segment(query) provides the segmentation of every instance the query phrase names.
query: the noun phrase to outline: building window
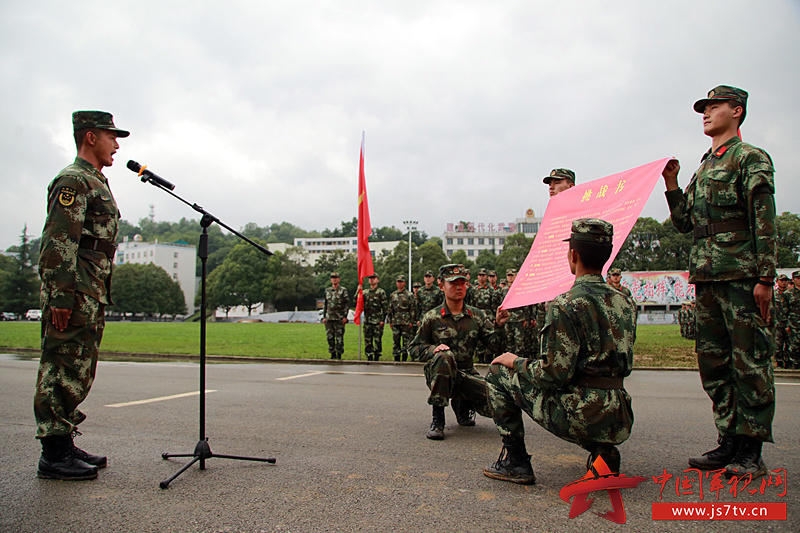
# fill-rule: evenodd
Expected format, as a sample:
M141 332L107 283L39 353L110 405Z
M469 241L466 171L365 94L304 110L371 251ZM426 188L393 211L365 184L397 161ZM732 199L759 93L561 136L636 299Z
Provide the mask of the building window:
M457 244L459 245L463 245L464 243L464 239L462 238L457 238Z
M176 258L178 257L178 252L174 252L173 257ZM151 254L152 256L152 251Z
M176 262L177 263L173 263L173 268L177 269L178 267L178 263Z
M489 238L488 240L490 245L494 245L495 244L494 242L494 238Z
M467 251L467 255L471 257L475 255L473 249L468 249Z
M176 280L178 279L178 277L176 273L174 274L173 275L173 279Z
M484 238L478 238L478 245L484 245Z
M452 249L448 249L447 251L446 249L446 255L449 257L451 257L453 253L453 251Z
M505 241L505 238L498 238L499 245L503 246Z
M470 245L474 245L474 238L468 238L467 240L467 244Z
M449 238L449 236L446 240L446 244L451 245L453 244L453 238Z

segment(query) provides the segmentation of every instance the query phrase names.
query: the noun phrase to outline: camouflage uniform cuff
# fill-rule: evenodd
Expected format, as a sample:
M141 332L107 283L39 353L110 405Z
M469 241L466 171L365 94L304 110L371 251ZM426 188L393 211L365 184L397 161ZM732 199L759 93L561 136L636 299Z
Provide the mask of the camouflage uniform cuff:
M519 356L513 361L514 370L519 373L525 373L528 361L527 359Z
M670 210L672 210L684 199L684 195L682 190L680 188L670 191L666 191L665 194Z
M56 308L71 309L74 307L74 293L67 293L61 292L59 293L51 293L48 299L49 306L52 308Z

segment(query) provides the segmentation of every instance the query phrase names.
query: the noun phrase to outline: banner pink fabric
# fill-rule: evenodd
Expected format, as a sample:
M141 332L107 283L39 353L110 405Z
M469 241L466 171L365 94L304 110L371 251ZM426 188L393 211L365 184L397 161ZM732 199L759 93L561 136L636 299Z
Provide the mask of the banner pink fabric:
M541 224L530 251L501 306L504 310L551 300L556 296L569 290L575 281L567 261L568 243L563 240L569 238L572 220L589 217L602 219L614 224L614 233L612 254L604 269L605 274L639 216L643 208L670 157L659 160L622 172L575 186L550 199Z

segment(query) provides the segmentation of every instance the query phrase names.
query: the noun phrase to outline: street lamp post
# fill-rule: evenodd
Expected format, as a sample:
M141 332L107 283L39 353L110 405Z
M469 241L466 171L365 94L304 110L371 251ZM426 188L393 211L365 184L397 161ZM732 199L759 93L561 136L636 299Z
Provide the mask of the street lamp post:
M411 272L411 263L412 259L411 254L411 246L412 232L416 230L417 228L418 221L414 220L406 220L402 223L406 226L409 235L408 262L408 270L407 287L412 287Z

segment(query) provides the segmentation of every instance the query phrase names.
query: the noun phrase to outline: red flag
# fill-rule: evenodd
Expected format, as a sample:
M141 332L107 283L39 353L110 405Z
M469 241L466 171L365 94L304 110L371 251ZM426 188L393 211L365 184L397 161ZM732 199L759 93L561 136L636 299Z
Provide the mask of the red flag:
M358 196L358 214L357 237L357 259L358 281L359 287L356 305L354 321L356 325L360 325L360 316L363 310L363 295L361 287L364 278L375 273L371 254L368 239L372 232L369 213L365 180L364 161L365 136L362 131L362 140L360 154Z

